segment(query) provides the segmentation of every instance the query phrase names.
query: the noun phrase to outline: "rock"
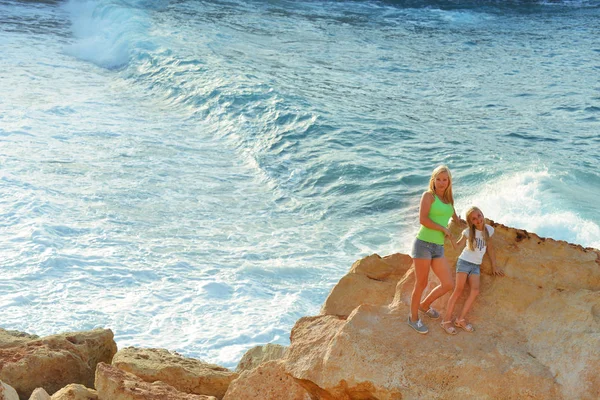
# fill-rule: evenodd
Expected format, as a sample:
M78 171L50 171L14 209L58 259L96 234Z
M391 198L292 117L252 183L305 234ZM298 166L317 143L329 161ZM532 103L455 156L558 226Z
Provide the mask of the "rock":
M394 298L397 283L411 266L412 260L409 256L398 254L382 258L375 254L364 258L354 263L349 271L332 290L321 309L321 314L347 316L357 307L362 304L390 304Z
M29 399L30 400L51 400L51 398L49 394L42 388L36 388L32 393Z
M199 360L184 357L176 353L163 349L146 349L130 347L118 351L113 360L113 364L124 371L134 374L147 382L162 381L174 387L182 392L214 396L218 398L222 398L232 380L237 378L238 374L220 366L206 363Z
M237 379L232 382L223 400L311 400L309 393L290 376L286 373L282 362L278 361L271 361L260 364L258 367L244 371Z
M90 389L82 385L78 384L70 384L55 393L51 396L51 400L98 400L98 395L96 390Z
M39 336L26 333L14 330L7 330L0 328L0 348L13 347L16 345L28 342L29 340L39 339Z
M101 361L110 362L116 351L116 345L113 339L112 331L105 329L96 329L88 332L67 333L14 343L9 347L0 348L0 379L8 383L15 388L21 399L28 399L35 388L42 387L50 393L54 393L66 385L73 383L79 383L89 386L93 385L96 364Z
M300 319L292 333L292 342L285 361L285 368L295 378L302 381L303 386L314 396L323 396L321 392L326 392L330 399L362 399L397 400L403 398L515 398L530 396L534 398L557 398L558 388L549 369L535 359L528 356L526 344L503 337L502 348L487 347L491 338L482 334L448 336L432 322L427 337L418 336L405 322L405 315L392 314L386 306L361 305L345 320L327 316ZM505 348L514 349L507 354Z
M252 370L262 363L267 361L280 360L284 355L287 347L276 344L267 344L263 346L255 346L246 352L238 364L236 372L240 373L247 370Z
M600 251L540 237L534 234L492 223L496 230L494 238L498 265L506 271L506 277L493 277L487 256L482 264L481 291L468 317L477 329L472 335L461 330L457 336L447 335L439 326L439 321L423 320L430 328L429 335L419 336L406 323L414 276L406 255L397 255L381 258L376 255L360 260L332 291L322 310L323 315L299 319L292 331L291 344L282 362L284 369L315 398L333 400L423 398L439 399L460 398L484 398L597 399L600 392L600 297ZM446 245L446 254L453 271L459 253ZM439 311L444 311L448 293L434 304ZM437 278L431 273L427 292L438 284ZM453 225L451 231L458 237L462 229ZM466 292L456 305L457 312L462 306ZM396 285L390 302L389 285ZM396 260L397 268L391 269L389 260Z
M18 394L17 393L15 389L9 385L1 381L0 382L0 400L19 400Z
M98 400L217 400L216 397L184 393L165 383L158 381L151 383L147 382L132 374L124 371L114 366L103 363L99 363L96 370L95 386L98 393Z

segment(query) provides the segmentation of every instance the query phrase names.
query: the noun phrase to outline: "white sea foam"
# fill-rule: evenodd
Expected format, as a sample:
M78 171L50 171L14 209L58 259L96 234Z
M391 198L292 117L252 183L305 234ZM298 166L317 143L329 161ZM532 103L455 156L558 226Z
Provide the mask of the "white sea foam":
M71 0L63 6L70 16L72 24L71 28L76 41L65 48L65 52L70 55L83 60L91 62L101 67L111 69L119 68L127 65L136 48L153 47L148 39L148 24L145 11L139 8L127 7L123 2L102 2L94 0L81 1Z
M534 232L541 236L597 248L600 248L600 226L596 223L569 209L569 203L572 199L561 198L555 189L556 177L547 170L521 172L502 177L498 180L484 185L480 191L457 202L457 209L464 211L472 204L481 208L486 217L506 225Z
M431 14L439 18L443 21L454 24L477 24L495 18L490 14L479 12L475 12L471 10L461 10L457 11L455 10L451 10L431 9Z

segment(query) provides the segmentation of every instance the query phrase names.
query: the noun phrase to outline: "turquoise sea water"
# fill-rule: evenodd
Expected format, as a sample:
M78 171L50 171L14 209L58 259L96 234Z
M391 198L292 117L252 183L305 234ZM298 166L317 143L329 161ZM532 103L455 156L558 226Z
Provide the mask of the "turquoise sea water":
M475 203L494 221L585 246L600 247L600 81L600 2L594 1L437 1L145 1L141 0L31 1L0 0L0 326L42 335L101 326L113 329L119 346L164 347L233 368L248 347L269 342L287 344L291 327L300 316L316 314L327 294L354 261L366 255L407 252L417 228L418 201L433 168L443 162L453 170L457 211L462 212Z

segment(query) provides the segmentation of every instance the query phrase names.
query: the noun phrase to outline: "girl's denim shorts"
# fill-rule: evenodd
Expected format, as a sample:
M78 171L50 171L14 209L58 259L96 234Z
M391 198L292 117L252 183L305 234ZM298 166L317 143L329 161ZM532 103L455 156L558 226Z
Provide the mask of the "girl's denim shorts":
M480 275L480 265L475 264L464 260L459 258L457 261L456 270L457 274L459 272L467 273L469 275L473 274L474 275Z
M412 259L433 259L440 258L444 257L444 246L437 244L423 241L417 238L414 242L411 254Z

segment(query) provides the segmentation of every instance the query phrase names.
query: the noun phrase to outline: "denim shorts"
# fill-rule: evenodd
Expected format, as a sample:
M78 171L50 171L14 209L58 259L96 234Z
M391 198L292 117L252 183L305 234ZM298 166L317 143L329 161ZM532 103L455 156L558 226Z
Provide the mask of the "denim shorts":
M456 269L457 273L460 272L466 273L469 275L473 274L474 275L480 275L480 265L475 264L464 260L459 258L457 261Z
M444 257L444 246L437 244L423 241L417 238L414 242L411 254L412 259L433 259L440 258Z

